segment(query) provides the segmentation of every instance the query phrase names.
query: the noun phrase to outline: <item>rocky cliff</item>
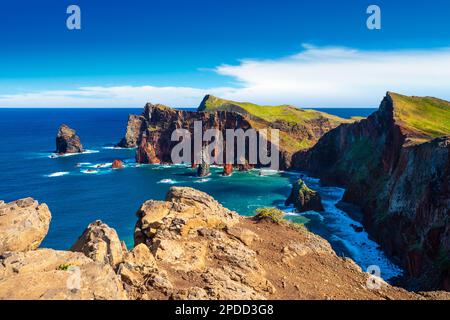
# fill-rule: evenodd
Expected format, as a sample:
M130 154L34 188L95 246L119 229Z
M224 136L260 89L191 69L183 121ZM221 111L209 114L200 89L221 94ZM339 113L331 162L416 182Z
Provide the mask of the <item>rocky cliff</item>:
M123 246L114 229L99 221L90 224L71 249L77 252L44 249L28 246L20 252L12 251L0 253L0 299L336 299L450 299L449 295L443 292L416 294L388 285L379 279L377 288L368 286L369 275L365 273L351 260L337 256L325 240L311 233L301 225L292 224L280 219L270 219L270 215L263 219L245 218L223 207L209 195L191 188L172 187L168 192L165 201L147 200L137 212L134 249L129 250ZM10 230L15 228L18 235L25 231L10 221ZM28 215L30 209L19 209ZM6 236L0 232L0 242Z
M450 103L430 97L408 97L393 93L388 93L381 103L379 110L367 118L353 124L343 124L324 135L314 147L307 151L301 151L294 155L293 168L308 171L321 178L323 182L342 185L347 188L343 199L361 206L364 214L364 224L370 233L382 246L387 253L398 260L408 271L409 277L406 284L412 288L443 288L450 291L450 217L450 123Z
M171 149L178 143L170 141L173 130L182 128L187 129L192 133L194 128L194 121L202 121L203 125L202 131L213 128L222 131L226 143L225 129L241 129L246 130L252 128L256 130L271 128L280 129L280 163L283 170L290 165L291 156L294 152L311 146L326 132L340 124L350 121L313 110L304 110L289 106L260 106L252 104L235 102L221 99L208 95L203 100L199 107L197 112L181 111L161 105L146 104L142 115L138 116L130 115L125 136L117 146L124 147L137 147L136 160L140 163L171 163Z

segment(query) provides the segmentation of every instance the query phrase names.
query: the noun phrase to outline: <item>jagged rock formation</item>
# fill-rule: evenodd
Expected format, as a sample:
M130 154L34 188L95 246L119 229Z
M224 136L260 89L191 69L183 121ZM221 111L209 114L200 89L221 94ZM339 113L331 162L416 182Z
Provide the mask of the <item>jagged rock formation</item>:
M363 272L352 260L338 257L325 240L311 233L305 227L278 220L254 219L242 217L223 207L209 195L191 188L172 187L168 192L165 201L150 200L144 203L137 213L138 217L135 234L135 246L130 252L123 248L120 255L120 242L114 230L99 221L90 224L75 246L85 253L44 249L22 252L8 252L0 254L0 299L216 299L449 299L450 295L443 292L431 292L419 295L379 282L379 288L371 289L367 286L369 275Z
M136 159L138 163L171 163L171 149L179 142L171 141L171 134L176 129L183 128L188 129L192 134L194 126L194 121L203 121L203 132L207 129L214 128L222 131L225 139L225 129L241 129L246 130L252 128L257 130L269 128L280 129L280 163L281 169L289 168L291 156L294 152L311 146L326 132L340 124L350 121L313 110L304 110L289 106L258 106L253 104L228 101L208 95L203 100L197 112L193 112L177 110L161 105L146 104L142 116L130 116L125 136L118 145L122 147L132 147L137 146Z
M417 299L421 297L383 283L379 290L370 290L366 288L367 275L350 260L337 257L328 242L309 232L301 226L284 222L274 223L264 220L257 221L239 216L223 207L207 194L190 188L173 187L169 191L165 201L146 201L137 213L139 219L136 226L135 243L141 252L138 256L150 256L143 246L148 246L154 258L143 259L149 262L140 269L136 263L130 263L122 279L127 283L126 288L131 297L142 299L161 298L186 299L306 299L344 298L385 299Z
M51 218L51 214L46 204L40 204L32 198L26 198L9 203L0 202L0 255L8 251L14 251L19 252L37 249L47 234Z
M126 132L125 137L116 145L117 147L126 148L136 148L138 145L138 141L141 130L143 130L142 126L144 122L144 120L143 116L131 115L129 115Z
M125 253L127 250L124 244L120 241L116 231L99 220L90 224L83 233L76 243L72 246L71 251L80 252L84 253L88 257L95 261L111 265L113 268L117 268L119 264L123 261Z
M300 152L294 156L293 168L309 171L327 183L339 184L347 187L344 200L362 206L365 227L389 255L398 259L400 263L408 269L409 277L407 284L414 289L443 288L450 291L450 137L450 103L434 98L407 97L393 93L387 93L380 106L379 110L366 119L353 124L344 124L325 134L313 148L306 152Z
M56 154L76 153L80 153L84 151L83 145L81 144L80 139L77 134L75 130L64 124L59 127L56 139Z
M285 206L293 204L298 212L300 213L312 210L315 211L324 211L323 204L322 206L321 198L319 193L311 189L305 184L303 180L299 179L293 184L290 196L288 198L285 202Z
M201 158L201 163L198 165L197 174L198 177L204 177L209 175L210 173L210 160L206 150L205 149L202 149Z
M93 261L81 253L46 249L41 249L34 251L8 253L0 256L0 300L8 299L17 300L34 299L47 300L107 300L127 299L127 295L120 280L109 265Z

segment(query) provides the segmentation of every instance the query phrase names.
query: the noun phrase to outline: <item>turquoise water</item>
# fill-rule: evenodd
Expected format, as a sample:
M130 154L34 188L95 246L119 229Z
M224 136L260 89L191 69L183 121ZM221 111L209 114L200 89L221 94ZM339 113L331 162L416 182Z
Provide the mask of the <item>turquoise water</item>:
M298 222L305 222L309 229L327 239L339 255L351 257L364 269L373 264L379 265L386 279L401 272L377 248L377 244L369 239L365 232L357 233L349 224L360 225L334 206L342 197L344 190L337 188L322 188L314 178L304 177L308 184L322 195L326 211L322 213L311 212L300 215L292 213L292 208L284 208L284 202L289 194L292 182L299 178L299 173L259 171L236 172L230 177L220 176L222 169L213 167L211 175L205 178L197 178L193 170L184 166L138 165L134 162L134 150L111 148L124 134L128 113L138 113L142 110L118 109L0 109L0 165L0 199L10 201L25 197L32 197L49 205L53 216L49 232L41 246L67 250L90 222L99 219L116 229L120 237L131 247L133 243L133 232L136 219L135 212L144 201L150 199L163 199L170 186L189 186L207 192L225 206L244 215L252 215L257 207L276 206L286 211L288 218ZM87 151L83 154L52 158L57 128L64 122L76 129ZM125 163L124 170L110 170L113 159L122 159ZM367 115L367 110L345 109L345 115Z

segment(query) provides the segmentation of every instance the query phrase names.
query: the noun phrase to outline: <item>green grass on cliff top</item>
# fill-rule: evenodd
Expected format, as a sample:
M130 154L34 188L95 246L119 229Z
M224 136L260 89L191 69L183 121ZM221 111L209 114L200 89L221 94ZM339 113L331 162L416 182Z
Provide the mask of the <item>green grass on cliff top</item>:
M403 126L419 134L424 139L432 139L443 136L450 135L450 102L431 97L410 97L394 93L390 93L391 96L394 102L394 115L397 121L400 121Z
M306 121L313 120L321 118L325 118L329 119L331 123L337 125L344 122L351 122L350 120L342 118L319 111L308 109L300 109L290 105L268 106L263 106L247 102L239 102L227 100L212 96L209 95L205 97L198 109L198 111L228 110L232 111L243 112L268 122L279 121L284 121L291 124L293 123L302 124ZM238 107L243 110L238 111L232 107Z

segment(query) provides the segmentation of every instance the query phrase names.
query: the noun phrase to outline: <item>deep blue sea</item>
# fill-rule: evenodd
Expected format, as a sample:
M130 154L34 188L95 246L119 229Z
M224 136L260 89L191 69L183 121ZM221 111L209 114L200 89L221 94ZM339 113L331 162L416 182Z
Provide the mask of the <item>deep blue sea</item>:
M286 172L261 174L257 169L247 173L236 172L230 177L221 177L222 168L212 168L212 174L206 178L196 178L192 169L181 166L149 165L137 166L134 161L135 150L117 149L111 148L124 135L128 114L140 114L142 109L0 109L0 199L7 202L26 197L32 197L48 205L52 213L52 220L49 232L41 246L59 249L68 249L77 239L90 222L99 219L116 229L120 237L131 247L133 243L133 230L137 219L135 213L144 201L150 199L163 199L171 185L194 187L210 194L225 206L244 215L251 215L256 208L264 206L278 206L286 212L289 219L305 223L309 229L327 239L339 255L351 257L364 269L371 265L379 265L383 276L385 280L402 272L389 261L365 232L357 233L349 224L361 225L334 206L342 197L344 190L339 188L321 187L318 180L306 176L306 183L321 193L326 211L322 213L311 212L300 215L282 205L290 192L291 184L300 174ZM52 158L57 130L63 122L76 129L87 152L84 154ZM367 116L376 109L320 109L347 118L353 116ZM111 170L110 166L113 159L121 159L127 164L123 170Z

